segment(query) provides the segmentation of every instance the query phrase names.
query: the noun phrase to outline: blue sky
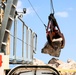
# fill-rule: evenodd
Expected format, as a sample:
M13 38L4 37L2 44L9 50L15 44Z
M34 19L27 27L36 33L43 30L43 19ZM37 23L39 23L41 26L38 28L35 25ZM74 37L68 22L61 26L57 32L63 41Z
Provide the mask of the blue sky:
M76 24L75 26L76 22L76 0L53 0L53 2L55 13L55 17L57 21L61 31L64 35L65 39L65 46L61 51L60 57L57 59L59 59L65 62L68 60L66 59L72 59L76 61ZM37 44L37 51L35 55L34 56L34 57L39 59L45 62L45 63L49 63L47 62L53 57L47 54L42 54L41 51L42 47L43 49L45 42L46 44L47 39L46 41L46 33L45 28L41 21L40 20L37 16L36 14L29 3L28 0L19 0L18 2L17 9L18 11L22 11L22 8L26 8L27 9L27 13L24 15L23 20L24 20L26 25L32 29L32 30L36 32L38 37ZM30 1L32 4L34 8L44 23L45 24L47 25L48 21L48 17L51 12L50 5L50 0L30 0Z

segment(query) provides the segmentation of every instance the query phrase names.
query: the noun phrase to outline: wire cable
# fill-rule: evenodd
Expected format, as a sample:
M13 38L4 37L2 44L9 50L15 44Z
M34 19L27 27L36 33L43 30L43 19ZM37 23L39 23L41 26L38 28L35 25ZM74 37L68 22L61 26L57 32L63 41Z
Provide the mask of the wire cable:
M34 8L31 2L30 1L30 0L27 1L30 3L30 4L32 8L33 9L37 16L45 27L46 27L46 26L38 14Z
M53 5L53 1L51 0L50 0L51 12L52 13L54 14L55 13Z

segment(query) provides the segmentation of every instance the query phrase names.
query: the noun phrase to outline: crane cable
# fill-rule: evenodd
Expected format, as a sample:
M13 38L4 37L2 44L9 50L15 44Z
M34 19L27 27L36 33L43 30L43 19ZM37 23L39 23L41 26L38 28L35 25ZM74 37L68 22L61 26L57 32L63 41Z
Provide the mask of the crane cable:
M51 12L53 15L55 13L54 9L53 2L54 1L50 0L50 4Z
M36 14L42 23L45 27L46 29L46 26L43 21L40 17L39 15L34 8L31 2L29 1L31 0L28 0L29 3ZM55 13L53 5L53 1L51 0L50 1L51 13L54 14Z
M46 26L38 14L34 8L31 2L29 1L31 0L28 0L29 3L36 14L44 26L46 27Z

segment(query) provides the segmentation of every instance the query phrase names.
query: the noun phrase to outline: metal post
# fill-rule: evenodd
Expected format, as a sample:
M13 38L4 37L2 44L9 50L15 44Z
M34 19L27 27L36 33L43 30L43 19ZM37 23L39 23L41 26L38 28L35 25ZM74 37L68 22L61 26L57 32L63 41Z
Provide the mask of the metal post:
M0 4L1 4L1 0L0 0Z
M34 41L35 44L33 45L35 46L34 49L34 53L36 53L37 45L37 34L35 33L33 33L33 37Z
M28 38L29 36L28 27L26 27L26 61L28 61Z
M14 33L13 46L13 54L15 60L16 58L16 54L17 42L17 15L14 20Z
M24 24L23 22L22 29L22 58L24 61Z
M30 57L31 63L33 60L33 36L31 28L30 30Z

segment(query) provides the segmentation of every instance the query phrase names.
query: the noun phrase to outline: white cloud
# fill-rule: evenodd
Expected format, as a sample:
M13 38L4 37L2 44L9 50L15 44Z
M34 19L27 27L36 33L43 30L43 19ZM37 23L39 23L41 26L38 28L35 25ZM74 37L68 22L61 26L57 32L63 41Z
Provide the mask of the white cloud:
M15 9L19 12L22 12L24 7L23 8L22 2L23 1L19 0L17 4L17 8ZM26 9L26 14L24 15L34 15L35 12L34 11L32 8L33 7L29 7L27 8Z
M17 6L17 11L19 12L23 11L23 7L24 8L22 4L22 2L23 1L19 0ZM30 13L32 16L34 12L32 8L30 7L28 8L26 8L26 14L24 15L29 15Z
M63 12L59 12L55 13L55 15L63 18L67 18L68 16L68 12L64 11Z
M17 6L17 11L20 11L18 12L22 11L22 6L23 8L22 4L23 3L19 0Z
M22 2L19 0L17 6L17 7L21 7L22 6Z
M29 8L26 9L26 15L30 15L29 14L33 15L34 11L33 9L29 7Z

